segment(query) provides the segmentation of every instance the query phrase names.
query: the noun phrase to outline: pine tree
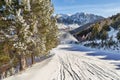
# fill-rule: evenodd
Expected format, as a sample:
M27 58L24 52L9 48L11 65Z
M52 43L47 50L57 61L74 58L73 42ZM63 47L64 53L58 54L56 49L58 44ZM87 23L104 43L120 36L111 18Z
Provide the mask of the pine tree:
M110 31L110 26L109 26L107 21L105 21L105 25L104 23L102 30L103 29L107 31Z
M38 53L43 53L43 54L47 52L48 51L50 50L46 47L50 47L51 44L48 42L50 42L51 39L50 36L53 36L50 34L52 30L53 30L57 31L55 29L56 25L54 24L55 22L53 18L52 20L53 6L51 4L50 0L44 0L46 1L42 0L40 0L32 2L32 6L31 9L33 13L35 20L34 21L38 20L37 21L37 25L38 33L37 33L40 38L40 42L37 42L41 44L36 45L40 48L40 52ZM53 33L51 34L55 34L57 33ZM56 36L56 35L52 35L54 36ZM53 42L52 40L51 42ZM49 46L48 44L49 43Z
M96 40L98 37L99 31L100 33L99 24L97 22L93 27L91 34L91 38L92 40Z
M57 32L56 19L53 17L52 16L54 10L50 0L2 0L0 3L0 28L2 31L1 33L0 31L0 36L2 36L0 40L2 44L0 46L0 66L4 64L9 63L10 60L12 60L12 62L11 66L17 66L16 62L17 63L20 65L20 70L24 70L27 65L27 63L26 61L28 57L31 57L32 63L32 65L35 61L35 56L43 56L47 55L49 51L57 45ZM7 37L6 35L10 36L12 38ZM6 47L1 47L4 45ZM7 51L6 54L5 53L4 55L5 51ZM5 62L6 63L1 63L1 62Z
M104 40L105 41L108 37L108 35L107 31L103 30L100 35L101 41L102 39L102 45Z

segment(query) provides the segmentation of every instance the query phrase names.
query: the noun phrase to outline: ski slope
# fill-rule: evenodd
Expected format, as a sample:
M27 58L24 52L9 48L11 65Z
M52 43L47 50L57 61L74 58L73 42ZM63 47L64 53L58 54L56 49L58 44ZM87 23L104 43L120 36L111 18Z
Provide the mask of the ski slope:
M61 44L50 52L54 53L54 56L47 59L41 62L34 65L30 68L18 74L8 78L4 79L5 80L120 80L120 66L117 65L120 65L120 55L118 54L107 53L104 55L100 55L100 53L103 54L105 53L101 51L97 51L75 44ZM109 56L109 58L105 58ZM72 40L74 40L73 38ZM117 55L117 59L116 57Z

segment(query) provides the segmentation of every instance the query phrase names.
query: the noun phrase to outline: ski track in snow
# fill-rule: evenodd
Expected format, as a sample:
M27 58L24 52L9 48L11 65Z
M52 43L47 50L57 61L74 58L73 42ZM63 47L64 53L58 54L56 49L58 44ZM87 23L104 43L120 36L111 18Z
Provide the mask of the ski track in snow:
M81 53L66 51L61 51L60 53L60 50L56 50L59 51L57 55L57 56L59 60L60 66L57 72L58 73L56 77L51 78L51 80L120 80L120 78L118 74L113 70L111 69L113 68L110 68L111 65L92 57L85 56L83 52Z
M88 52L80 51L70 50L68 49L72 46L66 45L59 45L57 48L53 49L53 51L55 54L53 57L35 65L31 68L25 71L21 74L18 74L14 76L10 77L7 79L4 80L120 80L120 76L118 72L118 70L115 70L115 66L109 63L108 61L104 60L100 60L100 59L96 57L90 56L87 55ZM43 68L43 65L42 67L40 66L44 64L45 64Z

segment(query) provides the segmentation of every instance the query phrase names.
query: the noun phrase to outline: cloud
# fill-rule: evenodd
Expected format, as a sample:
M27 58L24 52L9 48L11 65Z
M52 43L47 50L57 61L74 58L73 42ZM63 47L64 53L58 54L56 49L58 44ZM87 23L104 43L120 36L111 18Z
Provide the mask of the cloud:
M118 3L112 3L110 4L101 4L97 5L99 4L95 5L76 5L70 6L58 7L54 8L56 9L56 13L71 13L69 14L73 13L78 12L83 12L92 13L104 16L105 17L111 16L113 14L119 13L120 11L120 5L119 7L120 4Z

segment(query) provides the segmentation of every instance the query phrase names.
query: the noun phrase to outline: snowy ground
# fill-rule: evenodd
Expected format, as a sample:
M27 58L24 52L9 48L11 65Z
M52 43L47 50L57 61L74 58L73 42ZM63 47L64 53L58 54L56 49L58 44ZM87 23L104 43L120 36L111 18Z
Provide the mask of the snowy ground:
M3 80L120 80L120 54L116 54L107 52L93 50L89 48L84 47L76 44L65 44L65 43L58 46L58 47L52 50L52 53L56 54L54 56L47 59L41 62L36 64L32 67L24 71L19 74L18 74ZM69 37L72 41L76 41L73 37L69 35L65 35L66 33L62 37L62 40L64 40L63 38L67 38ZM66 42L66 40L64 41Z
M98 55L101 53L96 51L95 51L73 44L74 45L63 44L65 45L60 45L51 52L53 52L56 54L53 57L49 58L42 62L34 65L34 66L21 73L14 76L10 77L7 79L4 80L120 80L120 72L119 74L120 65L114 64L116 63L120 63L120 56L119 54L116 59L116 61L113 54L108 59L104 59L107 57L107 53L103 55ZM109 54L108 56L110 56ZM115 56L116 58L116 55ZM98 57L95 57L96 56ZM119 59L118 57L119 56Z
M68 24L70 25L65 24L67 25L59 23L57 25L59 30L60 29L67 29L72 30L77 28L81 26L77 24Z

